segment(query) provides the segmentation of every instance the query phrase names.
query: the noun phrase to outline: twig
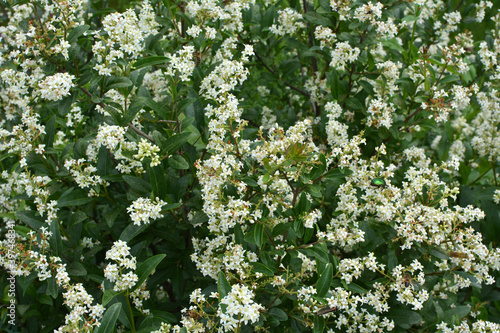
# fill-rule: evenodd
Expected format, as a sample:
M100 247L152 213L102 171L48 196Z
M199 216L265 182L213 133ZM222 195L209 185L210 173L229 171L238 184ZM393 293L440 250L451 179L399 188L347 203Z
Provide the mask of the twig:
M149 141L154 142L154 139L149 135L143 132L137 128L131 123L128 123L127 126L129 127L138 134L144 137L149 140ZM87 89L83 87L79 87L81 91L85 93L90 99L92 96L92 95ZM104 103L100 102L101 103L96 103L103 108L107 107L106 106Z

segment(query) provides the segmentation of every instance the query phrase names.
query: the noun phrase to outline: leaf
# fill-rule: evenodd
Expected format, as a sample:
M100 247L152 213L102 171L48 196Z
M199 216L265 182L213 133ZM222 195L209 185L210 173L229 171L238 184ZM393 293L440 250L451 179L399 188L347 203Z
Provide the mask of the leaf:
M316 12L308 12L304 14L303 13L303 18L307 21L314 24L322 25L326 27L330 26L331 24L330 20L328 19L324 16Z
M355 283L351 283L347 285L347 290L362 294L366 294L368 291L357 284Z
M111 76L106 80L107 82L106 89L108 90L120 88L124 88L129 87L133 85L132 81L129 78L120 76L120 77L115 76Z
M184 170L189 169L189 164L182 156L178 154L174 154L173 156L168 158L168 162L171 167L178 170Z
M255 243L259 248L262 246L264 237L264 227L262 224L258 223L255 224L254 237Z
M55 277L52 277L47 280L47 294L53 298L54 299L56 299L58 295L58 292L59 288L56 282L56 281Z
M141 287L142 284L148 277L158 265L166 256L165 254L159 254L149 258L137 267L136 273L138 277L138 280L136 284L132 289L131 292L135 291L137 288Z
M74 262L70 264L67 269L67 272L69 276L85 276L87 275L87 271L83 265L79 262Z
M261 273L267 276L274 276L274 272L269 268L263 264L258 262L252 262L251 264L253 267L252 272L256 272Z
M325 326L325 319L321 316L315 316L314 318L314 322L313 333L320 333L324 332Z
M221 301L231 290L231 286L227 280L223 272L219 272L217 283L217 287L219 296L219 301Z
M36 216L36 212L32 211L21 211L15 213L15 216L34 230L39 230L41 227L46 225L46 223L38 216Z
M147 57L141 58L136 61L135 61L133 66L135 69L139 69L144 67L167 63L169 60L169 58L164 56L151 56Z
M328 292L333 279L333 267L331 263L328 263L325 267L318 280L316 285L317 295L319 297L324 297L327 293Z
M192 105L196 100L197 102L197 98L189 97L183 99L177 103L177 110L180 112L184 110L189 106Z
M143 179L138 177L123 175L122 177L129 186L131 191L135 191L140 194L146 196L150 197L149 196L152 190L151 187L150 183Z
M118 295L122 294L122 292L116 291L112 289L106 289L103 295L102 302L102 306L105 306Z
M329 179L343 178L353 173L352 172L352 171L348 169L335 168L330 170L325 174L324 178Z
M141 107L147 106L148 107L152 110L162 119L166 119L168 114L166 109L152 99L148 97L138 97L135 99L133 104L138 106Z
M113 225L118 215L120 214L121 210L122 209L116 208L115 209L106 213L105 213L104 217L109 228L110 226L110 229Z
M113 304L112 306L107 309L102 319L101 318L101 323L97 331L97 333L110 333L115 331L116 327L116 322L121 311L122 305L120 302Z
M46 134L44 138L44 143L46 148L50 148L53 147L53 143L55 134L56 115L53 115L47 122L45 126L45 130Z
M288 315L282 309L275 307L274 307L269 310L269 314L270 316L275 318L279 321L284 321L288 320Z
M163 150L162 151L162 155L166 154L170 155L174 153L185 143L186 143L191 133L187 132L184 132L174 135L166 140L165 146Z
M52 234L50 238L50 243L51 247L53 250L54 255L58 257L62 254L62 243L59 225L58 219L53 219L50 224L50 230Z
M159 197L160 199L164 200L167 194L166 189L165 182L166 184L166 179L164 173L164 171L161 165L160 165L153 167L149 167L149 172L150 184L154 193L155 197Z
M93 198L89 197L87 193L84 190L78 189L72 191L72 187L71 189L62 194L58 201L57 207L71 207L83 205L93 201Z
M128 242L135 237L141 233L149 226L148 224L144 224L140 226L138 226L134 224L129 224L123 231L120 236L119 239L123 241Z
M412 326L416 324L418 324L424 320L422 318L417 312L403 309L395 309L390 311L390 313L386 316L390 319L394 320L395 324L399 326L404 329L408 329Z
M79 37L85 33L90 27L89 25L80 25L71 30L71 31L68 35L67 40L70 44L71 43L75 42L78 38Z

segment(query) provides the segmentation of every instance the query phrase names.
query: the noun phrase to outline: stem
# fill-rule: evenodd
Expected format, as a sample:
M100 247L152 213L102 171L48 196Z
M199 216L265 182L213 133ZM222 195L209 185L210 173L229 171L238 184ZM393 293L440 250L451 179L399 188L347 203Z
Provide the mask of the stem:
M128 123L127 126L131 128L133 130L138 134L144 137L149 140L149 141L154 142L153 138L147 134L143 132L137 128L131 123ZM85 93L90 99L92 96L92 95L87 89L83 87L79 87L81 91ZM104 108L107 106L103 103L101 102L96 104L100 105L103 109Z
M305 96L310 97L310 94L307 92L301 89L296 87L289 83L285 81L283 81L284 84L294 90ZM256 57L262 65L272 74L275 76L277 76L276 75L275 71L268 66L256 52L255 55Z
M135 328L134 319L132 311L132 308L130 303L129 296L130 295L128 289L127 292L126 299L129 310L131 322L131 331L134 333L136 332Z
M473 185L478 181L491 170L490 168L488 169L484 172L481 175L468 185L468 186L472 186Z

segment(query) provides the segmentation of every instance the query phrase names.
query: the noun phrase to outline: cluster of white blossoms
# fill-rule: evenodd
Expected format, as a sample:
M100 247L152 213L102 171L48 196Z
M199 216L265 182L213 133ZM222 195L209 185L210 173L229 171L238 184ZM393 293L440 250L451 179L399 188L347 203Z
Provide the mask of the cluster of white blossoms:
M53 101L57 101L70 94L70 89L75 86L72 81L76 78L74 76L67 73L57 73L53 75L46 77L43 81L39 83L39 91L41 98Z
M106 35L98 37L100 40L95 43L92 48L97 61L93 68L101 75L110 76L116 70L120 75L120 70L117 61L122 58L133 59L137 59L143 47L142 45L146 37L157 32L158 23L155 20L155 15L149 1L145 0L141 3L142 7L138 16L131 8L124 13L113 13L106 15L103 21L103 31Z
M136 258L130 255L129 248L125 241L115 241L111 249L106 252L106 258L116 262L118 264L108 264L104 270L104 277L114 284L114 291L124 291L133 288L138 280L138 276L133 272L136 268ZM124 270L132 270L126 273L125 274Z
M381 127L381 126L385 127L389 129L393 123L392 114L394 113L395 109L392 103L387 103L380 99L375 99L371 100L367 110L367 112L369 115L367 119L367 126L373 126L377 128Z
M161 218L163 216L161 213L161 209L166 203L158 198L153 201L148 198L141 198L136 199L127 209L128 214L129 212L130 217L134 224L140 226L142 223L147 224L154 220Z
M352 63L356 61L360 53L359 48L355 47L354 48L350 46L349 42L340 42L335 45L335 49L331 51L331 55L332 59L329 65L339 70L345 70L348 63Z
M171 56L170 63L167 69L166 74L171 75L169 76L174 77L178 74L182 82L189 81L193 71L195 68L195 61L193 60L193 56L195 51L194 46L183 46L183 48L176 53Z
M223 284L223 275L231 287L218 285L225 295L192 291L189 308L183 309L181 323L188 332L224 331L265 330L275 310L294 308L290 315L311 329L325 318L330 330L353 332L392 331L397 323L383 316L391 309L421 311L431 301L440 302L478 284L493 285L500 266L500 250L487 246L476 225L486 216L478 207L457 205L460 178L471 189L476 181L495 183L500 154L500 37L500 12L494 19L493 38L481 42L470 32L458 32L462 20L483 21L492 1L478 0L468 15L448 7L444 0L397 1L389 8L376 1L329 0L286 9L287 2L242 0L192 0L166 9L161 2L142 1L139 9L99 16L81 0L54 1L42 0L36 4L9 4L7 25L0 27L0 146L2 174L0 181L0 211L8 228L19 220L48 222L34 231L16 227L14 264L0 255L0 264L18 276L35 276L39 281L56 280L69 311L57 332L93 332L101 325L104 308L94 303L99 291L88 292L82 283L73 284L62 260L47 253L60 252L50 241L59 237L50 230L62 230L62 247L97 248L88 233L99 229L107 238L118 230L82 228L79 241L64 218L98 220L116 198L125 198L115 187L124 174L151 177L145 165L160 167L162 140L182 118L174 119L178 98L201 96L182 116L188 122L194 111L198 128L207 119L208 140L181 152L198 159L188 202L174 217L202 215L207 221L198 223L193 234L191 259L201 274ZM116 241L106 254L105 285L128 296L144 317L151 315L142 303L151 297L146 282L139 278L135 259L125 241ZM162 218L163 199L134 196L130 191L122 204L134 225L142 226ZM58 194L75 186L68 177L92 196L106 196L102 203L74 208L58 204ZM462 324L441 323L436 326L441 332L500 331L499 325L479 320L472 322L479 312L472 309ZM148 112L132 108L150 98L167 111L172 106L172 120L158 119L158 108ZM156 54L171 61L136 70L133 63ZM330 285L323 285L322 265L336 263ZM281 76L291 54L301 70ZM163 175L192 177L191 171L167 169ZM395 136L399 132L407 138L421 129L425 130L425 140L416 135L410 143ZM111 175L101 168L104 156L115 165ZM287 48L274 59L266 58L284 44ZM263 97L253 109L247 96ZM500 190L494 188L492 200L500 204ZM490 170L475 168L484 161L492 165ZM298 45L306 45L310 50L303 57ZM171 330L170 324L162 324L157 333ZM5 253L8 244L1 240L0 252ZM263 125L258 129L246 128L253 122ZM89 27L96 21L102 22L101 27ZM82 63L81 50L89 52ZM395 251L380 255L381 248ZM487 73L476 80L478 70ZM118 124L116 115L128 121ZM166 296L160 287L158 300ZM471 166L470 176L461 171ZM426 254L413 260L415 252ZM364 249L377 243L380 248Z
M217 313L221 320L221 328L227 331L232 331L243 322L245 324L250 323L254 323L258 320L260 315L259 312L265 308L253 300L254 296L254 292L250 290L247 286L239 284L235 284L231 286L231 291L220 301Z
M137 144L138 148L138 152L133 157L138 160L142 162L144 158L148 158L151 159L150 166L153 167L158 165L161 163L159 158L158 153L161 150L155 145L150 143L150 142L143 138L141 138L139 143Z
M73 159L69 159L65 161L64 166L67 170L68 169L71 175L80 188L84 189L89 188L89 196L97 196L99 193L99 187L101 186L105 187L109 185L109 183L100 177L97 173L97 168L92 165L87 163L85 158L81 158L77 160Z
M104 270L104 277L112 283L114 283L113 290L117 292L124 291L130 296L136 308L145 315L148 315L150 311L143 308L143 301L150 298L150 292L145 288L147 281L143 281L142 285L131 293L128 293L137 283L139 278L135 272L137 259L130 254L130 248L126 242L119 240L114 243L111 249L106 252L106 258L117 263L109 263Z
M305 28L305 24L302 21L302 15L291 8L285 8L287 9L277 11L279 15L278 17L279 25L274 24L268 29L276 35L284 36L285 35L293 35L297 30Z

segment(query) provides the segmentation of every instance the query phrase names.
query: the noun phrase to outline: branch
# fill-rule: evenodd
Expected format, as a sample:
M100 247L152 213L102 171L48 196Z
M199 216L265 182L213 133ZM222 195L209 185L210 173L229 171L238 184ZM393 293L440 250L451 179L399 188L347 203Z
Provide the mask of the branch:
M126 125L138 134L144 137L149 140L149 141L154 142L154 139L149 135L143 132L137 128L131 123L129 123ZM85 94L90 98L92 97L92 95L87 89L83 87L79 87L81 91ZM106 106L104 103L100 102L101 103L96 103L103 108L107 107Z

